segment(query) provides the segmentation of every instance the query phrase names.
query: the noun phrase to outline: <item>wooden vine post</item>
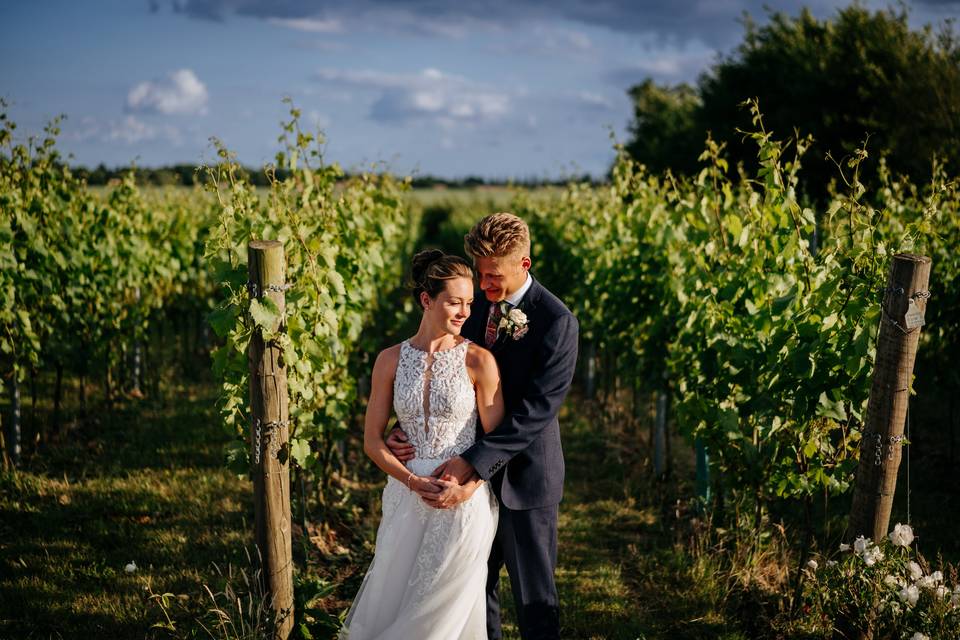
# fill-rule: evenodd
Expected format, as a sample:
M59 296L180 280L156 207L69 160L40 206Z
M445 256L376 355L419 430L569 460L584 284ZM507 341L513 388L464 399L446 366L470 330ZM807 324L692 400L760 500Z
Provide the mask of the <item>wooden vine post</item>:
M274 341L264 342L262 329L257 328L251 339L248 352L250 369L251 443L255 508L255 537L261 570L261 578L266 596L272 607L276 624L275 639L287 640L293 626L293 605L290 478L288 438L289 404L286 371L282 358L282 350ZM251 241L248 246L249 287L251 302L268 298L280 310L271 332L279 332L285 329L283 322L285 278L285 260L282 243L275 241Z
M908 254L894 255L882 304L881 326L877 343L875 364L863 436L847 537L850 541L861 535L878 542L887 534L902 451L901 447L917 348L929 293L928 286L931 264L930 257Z

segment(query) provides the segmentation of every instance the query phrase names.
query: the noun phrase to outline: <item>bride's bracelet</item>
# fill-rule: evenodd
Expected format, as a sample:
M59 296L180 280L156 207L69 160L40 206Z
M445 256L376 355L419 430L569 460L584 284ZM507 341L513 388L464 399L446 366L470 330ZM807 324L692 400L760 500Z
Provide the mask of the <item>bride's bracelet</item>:
M412 488L410 484L410 480L416 475L412 472L410 472L406 480L406 484L408 487L408 489L412 491Z

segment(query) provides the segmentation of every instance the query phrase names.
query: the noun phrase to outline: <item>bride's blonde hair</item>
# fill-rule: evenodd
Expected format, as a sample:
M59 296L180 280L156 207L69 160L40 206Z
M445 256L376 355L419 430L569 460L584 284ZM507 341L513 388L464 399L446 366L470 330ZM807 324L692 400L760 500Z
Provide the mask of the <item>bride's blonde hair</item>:
M417 304L422 306L420 298L422 293L426 292L431 299L436 298L439 293L444 290L447 281L461 276L472 280L473 276L472 267L465 259L455 255L446 254L438 250L427 250L417 253L413 258L412 263L413 297Z

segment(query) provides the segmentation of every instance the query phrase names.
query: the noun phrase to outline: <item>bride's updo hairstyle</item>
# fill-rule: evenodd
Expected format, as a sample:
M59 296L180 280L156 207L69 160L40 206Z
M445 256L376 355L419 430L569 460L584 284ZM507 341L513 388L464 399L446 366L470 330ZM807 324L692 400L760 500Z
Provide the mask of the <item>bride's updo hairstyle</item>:
M458 256L445 254L439 250L427 250L417 253L412 260L413 297L417 305L421 307L420 296L425 291L431 299L435 299L440 292L444 290L447 280L463 277L473 280L473 272L471 266L465 259Z

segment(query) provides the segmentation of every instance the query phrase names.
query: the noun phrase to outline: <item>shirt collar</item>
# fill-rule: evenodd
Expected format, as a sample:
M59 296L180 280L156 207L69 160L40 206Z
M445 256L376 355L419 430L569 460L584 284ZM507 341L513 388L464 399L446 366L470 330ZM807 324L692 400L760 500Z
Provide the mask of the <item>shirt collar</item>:
M525 282L518 291L505 299L512 307L517 307L524 296L533 284L533 280L528 271L527 273Z

